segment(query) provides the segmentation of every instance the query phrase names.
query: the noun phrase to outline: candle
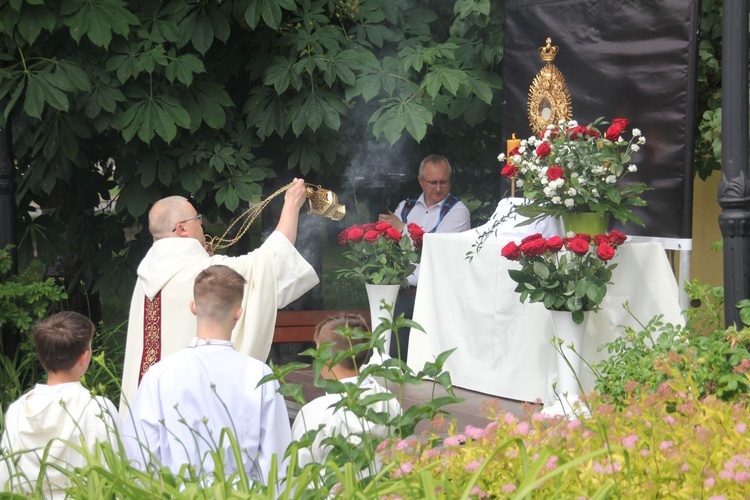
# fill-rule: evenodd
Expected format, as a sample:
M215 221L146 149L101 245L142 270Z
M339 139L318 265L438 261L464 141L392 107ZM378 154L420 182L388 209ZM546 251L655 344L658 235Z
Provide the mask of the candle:
M520 147L521 141L516 138L516 134L514 132L511 139L507 140L507 144L506 161L507 163L511 163L510 158L511 153L515 148Z
M516 134L514 132L511 139L507 140L506 160L506 164L511 164L512 162L510 158L512 151L517 148L520 147L521 141L516 138ZM511 198L515 197L515 175L511 180Z

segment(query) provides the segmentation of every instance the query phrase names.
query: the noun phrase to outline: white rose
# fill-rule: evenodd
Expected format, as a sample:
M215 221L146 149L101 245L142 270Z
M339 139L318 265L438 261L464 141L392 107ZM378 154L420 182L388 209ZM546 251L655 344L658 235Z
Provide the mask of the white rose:
M617 177L614 175L610 175L606 177L605 182L608 184L615 184L617 181Z
M631 151L633 152L637 152L641 149L640 148L637 144L633 144L631 147Z
M566 207L571 208L575 205L575 201L572 199L569 198L565 200L564 203Z
M637 170L637 166L634 164L630 164L628 168L628 171L632 173L636 172Z

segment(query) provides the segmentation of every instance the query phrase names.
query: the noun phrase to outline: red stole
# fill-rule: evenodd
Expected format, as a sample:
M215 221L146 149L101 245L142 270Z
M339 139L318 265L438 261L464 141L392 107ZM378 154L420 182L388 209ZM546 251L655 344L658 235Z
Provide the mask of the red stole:
M161 318L162 314L161 305L161 290L156 295L153 300L149 300L148 296L144 296L143 340L143 347L139 373L138 384L140 384L142 378L145 373L152 365L160 360L161 354Z

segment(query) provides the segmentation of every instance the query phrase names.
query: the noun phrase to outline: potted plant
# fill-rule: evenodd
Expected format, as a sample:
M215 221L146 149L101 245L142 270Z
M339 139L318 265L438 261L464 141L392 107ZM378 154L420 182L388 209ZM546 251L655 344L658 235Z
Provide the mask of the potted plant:
M407 235L385 222L379 222L352 226L342 231L338 237L338 242L348 248L343 254L353 263L350 268L337 271L338 277L352 277L365 284L370 309L372 330L375 331L380 323L381 312L384 303L391 316L397 297L399 288L407 285L407 277L413 273L419 260L424 231L417 224L411 223L407 225ZM389 329L382 332L385 342L382 355L384 359L389 351L391 334Z
M638 170L636 164L631 162L632 153L637 153L646 140L638 128L629 129L628 119L616 118L609 123L600 118L587 126L579 125L576 120L564 121L549 125L541 138L533 137L520 141L520 145L508 153L507 163L500 173L514 180L516 186L523 189L524 195L529 201L515 209L522 215L530 217L529 223L546 216L562 217L566 231L581 232L579 228L569 228L571 214L588 213L597 214L603 225L589 231L594 234L606 232L610 214L622 223L633 222L643 226L643 221L633 213L631 207L644 206L645 202L639 195L649 188L643 183L625 184L622 179ZM504 160L506 156L501 154L498 159Z
M579 394L578 374L580 370L586 312L599 310L616 264L610 261L615 257L617 248L628 238L617 230L606 234L589 235L581 233L563 238L556 236L546 239L539 233L526 237L518 244L512 241L501 249L502 257L518 262L520 269L509 269L508 274L517 284L515 291L519 293L521 302L541 303L550 311L557 341L558 395L566 395L547 412L554 414L569 413Z

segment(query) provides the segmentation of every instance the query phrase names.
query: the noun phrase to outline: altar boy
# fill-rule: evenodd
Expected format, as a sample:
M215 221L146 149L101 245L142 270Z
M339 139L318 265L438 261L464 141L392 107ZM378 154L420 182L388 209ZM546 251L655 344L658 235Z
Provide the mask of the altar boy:
M86 465L83 449L93 453L100 442L108 442L117 450L117 412L112 402L102 396L92 396L89 390L83 387L80 380L87 370L91 359L91 344L95 327L87 317L76 312L67 311L52 315L34 325L33 334L36 354L47 374L47 382L39 384L9 406L5 419L5 428L0 445L0 491L10 491L47 498L62 498L66 496L64 489L69 486L68 475L75 469Z
M197 319L197 334L188 347L169 356L152 366L144 376L123 427L123 439L128 457L140 468L166 466L177 475L186 464L208 484L212 482L213 472L220 466L226 476L242 468L250 480L267 482L274 455L279 462L279 470L284 470L281 461L290 440L289 418L283 397L277 393L278 383L270 382L258 386L259 381L272 371L264 363L236 351L230 339L232 331L242 312L241 302L246 281L241 275L227 266L216 265L204 269L196 278L194 284L194 299L188 306ZM241 450L241 464L236 463L232 447L233 438ZM223 455L223 462L216 461Z

